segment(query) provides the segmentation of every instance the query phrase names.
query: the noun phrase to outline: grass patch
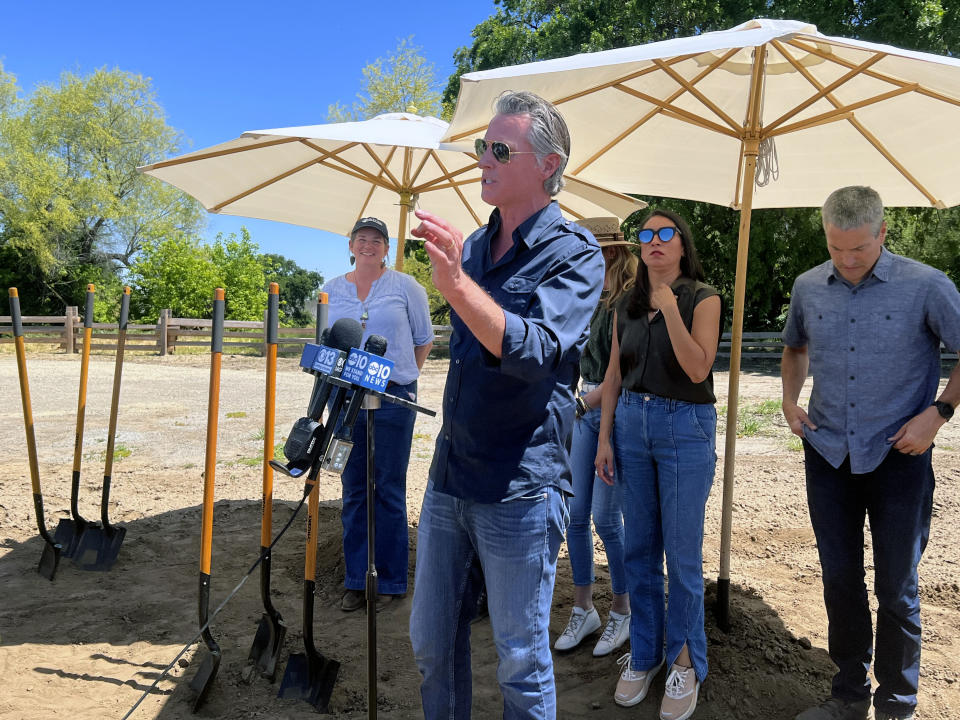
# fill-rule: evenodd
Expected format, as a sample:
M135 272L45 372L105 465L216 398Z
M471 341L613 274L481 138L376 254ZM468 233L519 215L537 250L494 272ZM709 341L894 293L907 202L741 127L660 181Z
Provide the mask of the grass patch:
M795 435L791 435L791 436L787 441L787 448L792 451L799 452L803 450L802 440Z
M243 457L238 459L229 464L236 465L241 465L247 467L255 467L262 466L263 462L263 456L262 452L255 456ZM285 440L277 443L274 447L273 459L283 463L287 459L284 452L284 448Z
M226 413L226 418L243 418L247 417L247 413L243 411L235 411Z
M132 450L124 444L115 444L114 448L113 457L114 461L119 461L130 456L132 454ZM86 454L85 457L89 460L96 460L100 462L105 462L107 451L105 449L100 451L94 451Z
M784 424L781 409L781 402L777 400L764 400L756 403L742 402L739 406L737 421L737 437L775 436L781 433ZM719 405L717 409L718 419L718 432L723 432L725 428L727 405Z
M418 440L425 440L429 441L434 439L434 436L427 433L414 433L413 439Z

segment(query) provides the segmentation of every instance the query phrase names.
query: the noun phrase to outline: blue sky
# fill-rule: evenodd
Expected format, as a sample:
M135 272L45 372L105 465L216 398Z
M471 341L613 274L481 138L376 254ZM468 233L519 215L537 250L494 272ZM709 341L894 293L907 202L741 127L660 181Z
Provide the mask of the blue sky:
M460 0L399 3L380 0L335 2L278 0L272 3L167 0L161 3L88 1L0 0L3 31L0 55L6 71L15 75L24 94L30 92L37 83L56 82L63 70L84 74L106 65L150 77L169 124L183 133L197 149L232 139L249 130L326 123L328 106L338 101L350 107L360 89L363 66L395 50L398 40L413 35L424 56L434 64L441 91L453 69L453 52L470 42L470 30L497 10L492 0ZM251 219L208 215L207 239L247 227L262 251L279 253L330 278L349 269L345 238L309 228Z

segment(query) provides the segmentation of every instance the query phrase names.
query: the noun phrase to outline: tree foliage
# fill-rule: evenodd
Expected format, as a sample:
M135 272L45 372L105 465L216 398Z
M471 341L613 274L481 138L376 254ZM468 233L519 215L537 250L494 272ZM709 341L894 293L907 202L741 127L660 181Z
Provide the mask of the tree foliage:
M455 51L456 69L443 94L444 105L453 105L459 90L459 77L463 73L674 38L731 27L755 17L800 19L815 24L820 32L942 54L955 54L960 48L960 0L681 0L669 3L646 0L494 0L498 11L472 29L472 43ZM752 330L779 329L795 275L828 258L818 210L805 208L755 210L752 216L744 327ZM956 281L960 280L960 210L896 209L887 210L888 244L893 250L943 269ZM670 207L683 215L690 222L709 281L720 289L728 311L732 306L740 214L728 208L696 202L639 196L654 206ZM643 212L628 222L628 228L638 227Z
M0 69L0 253L24 272L20 279L29 285L25 304L38 311L82 304L85 280L93 275L102 279L127 266L145 242L194 234L203 225L200 205L174 188L141 175L135 168L179 151L181 138L165 121L148 79L119 70L100 69L84 77L65 72L57 84L40 84L28 97L21 97L14 76Z
M357 95L358 99L350 109L338 102L328 107L328 122L342 122L368 119L383 113L408 112L426 116L440 114L440 96L434 66L421 53L421 48L412 44L411 36L399 41L395 50L386 56L378 58L362 69L361 91Z
M225 238L220 232L212 246L204 245L195 237L175 237L147 242L131 267L129 282L132 288L131 311L133 316L148 322L155 320L163 309L170 309L175 317L209 317L212 310L213 294L215 287L225 288L225 320L261 320L267 303L267 282L262 259L246 228L241 228L240 238L232 233Z
M323 274L303 269L293 261L277 254L263 254L261 258L265 275L268 282L276 282L279 286L279 306L281 323L288 325L302 327L314 323L314 317L309 311L316 298L317 293L324 282Z

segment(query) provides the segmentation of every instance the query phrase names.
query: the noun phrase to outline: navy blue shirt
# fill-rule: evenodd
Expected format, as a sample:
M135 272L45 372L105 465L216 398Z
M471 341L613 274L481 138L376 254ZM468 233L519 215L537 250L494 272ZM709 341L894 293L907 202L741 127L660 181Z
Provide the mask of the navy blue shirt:
M927 408L934 400L940 377L940 341L950 350L960 350L960 293L946 274L916 261L883 250L872 271L856 287L841 277L830 260L800 275L794 283L787 322L782 335L785 346L807 348L813 387L807 414L818 430L804 429L804 436L817 452L836 469L849 454L852 474L874 471L893 446L888 440L904 423Z
M555 201L523 222L513 233L514 244L495 265L491 258L491 243L502 223L498 209L491 214L488 225L475 232L465 241L461 267L504 311L506 325L499 359L488 352L454 312L451 320L450 365L444 392L442 429L437 441L429 478L434 490L480 502L495 502L523 496L549 485L571 493L569 446L575 414L574 391L579 375L579 358L588 336L588 326L603 286L604 264L599 247L590 232L564 219Z

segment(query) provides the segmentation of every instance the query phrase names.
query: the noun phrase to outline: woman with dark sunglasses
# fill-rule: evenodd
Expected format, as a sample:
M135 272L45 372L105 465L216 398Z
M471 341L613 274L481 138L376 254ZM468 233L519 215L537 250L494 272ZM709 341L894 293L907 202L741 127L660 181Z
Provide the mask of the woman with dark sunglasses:
M699 687L707 673L702 566L702 548L705 505L714 477L716 414L711 370L719 341L722 306L717 290L703 283L703 275L689 227L680 216L664 209L651 212L637 236L641 243L641 263L633 290L616 308L610 360L604 380L596 469L602 481L623 483L622 503L625 532L625 566L631 611L631 651L620 659L622 670L615 694L615 703L629 707L643 701L655 676L665 663L669 668L660 711L661 720L686 720L695 710ZM669 602L665 600L663 570L664 555L667 563Z

